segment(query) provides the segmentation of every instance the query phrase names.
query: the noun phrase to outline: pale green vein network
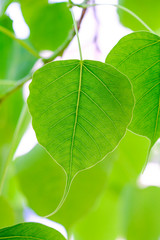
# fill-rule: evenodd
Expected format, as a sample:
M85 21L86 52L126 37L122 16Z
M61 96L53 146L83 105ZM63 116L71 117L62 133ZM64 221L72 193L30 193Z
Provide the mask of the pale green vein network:
M131 120L134 102L131 85L128 79L114 68L106 64L94 61L67 60L54 62L47 65L35 72L30 88L30 95L28 101L29 108L32 116L33 126L39 142L48 152L52 157L65 171L67 178L64 194L61 201L55 211L44 217L49 217L57 212L63 204L66 198L70 188L71 182L78 172L88 168L100 161L117 146L119 142L124 135L127 127ZM117 92L117 83L120 90L121 93ZM122 93L125 87L126 96ZM121 110L124 109L126 114Z
M151 148L160 136L160 124L159 120L160 112L160 38L158 35L150 33L143 31L131 33L120 40L114 48L110 52L106 59L106 63L112 64L114 66L120 71L130 78L132 83L136 102L132 122L130 126L130 129L135 132L144 136L146 136L152 141ZM146 44L146 41L151 42L153 43ZM140 64L137 67L137 62Z

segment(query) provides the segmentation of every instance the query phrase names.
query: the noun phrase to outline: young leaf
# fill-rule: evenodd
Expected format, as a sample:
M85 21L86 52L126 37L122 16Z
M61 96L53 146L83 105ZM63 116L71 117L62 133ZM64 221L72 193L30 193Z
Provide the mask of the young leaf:
M158 32L159 32L160 26L160 13L159 15L160 9L160 1L158 0L147 1L145 0L119 0L119 5L123 6L134 12L136 14L152 29ZM128 28L132 29L133 31L146 30L143 26L142 24L141 24L129 14L120 9L118 9L119 18L121 23Z
M160 41L160 37L151 33L145 32L137 32L128 35L121 39L115 47L111 51L106 59L106 63L112 64L114 66L120 71L126 75L130 79L132 83L136 102L133 114L133 119L131 124L129 127L131 130L137 133L148 137L152 141L152 147L160 136L160 76L160 59L159 55Z
M39 239L44 240L65 240L65 238L59 232L54 229L38 223L20 223L22 224L18 224L11 227L0 229L0 239L12 239L10 240L17 239L31 239L35 240Z
M54 159L62 166L66 173L67 179L66 191L63 198L65 198L70 186L71 181L78 172L94 165L101 160L118 145L119 142L126 132L126 128L130 122L132 116L133 104L134 104L131 86L129 80L117 70L109 65L100 62L92 61L67 60L54 62L47 65L35 72L30 88L30 95L28 101L29 107L33 120L33 126L37 136L39 143L43 145Z
M29 1L31 0L20 0L22 12L25 20L28 25L30 29L30 40L34 47L38 50L50 50L54 51L55 50L65 41L68 36L73 24L72 22L72 18L68 6L67 8L67 3L58 3L50 4L49 5L48 0L38 1L40 0Z

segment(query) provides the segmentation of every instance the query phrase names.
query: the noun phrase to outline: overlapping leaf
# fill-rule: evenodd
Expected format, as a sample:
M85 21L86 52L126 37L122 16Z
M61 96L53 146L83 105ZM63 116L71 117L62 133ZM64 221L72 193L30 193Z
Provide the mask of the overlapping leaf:
M54 159L62 166L66 173L67 177L67 182L66 191L68 191L71 181L78 172L92 166L103 159L110 152L115 148L126 132L126 128L131 121L133 106L133 98L131 86L128 79L114 68L106 64L94 61L66 60L68 61L59 61L51 63L38 70L34 75L30 88L30 95L28 101L29 107L33 120L33 126L37 136L38 141L43 145Z
M51 219L62 224L70 232L72 228L77 222L79 220L94 208L95 204L102 194L107 183L110 189L114 189L116 192L120 192L126 183L136 181L137 177L141 172L146 161L150 141L145 138L132 133L128 131L117 149L112 153L107 156L105 160L93 168L89 169L88 171L84 171L79 174L74 181L71 187L70 192L63 206L56 214L51 217ZM16 159L14 163L16 170L16 176L18 177L21 189L28 201L30 207L38 214L43 216L48 214L55 209L62 196L63 190L65 183L64 175L61 169L46 152L42 147L36 146L31 152ZM42 190L42 186L47 186L47 187ZM42 174L44 178L41 178Z
M22 90L19 90L12 95L9 96L4 99L4 95L8 93L17 83L19 79L24 77L30 71L36 60L36 58L34 57L19 45L3 33L0 33L0 95L0 185L4 176L4 169L6 168L7 160L13 136L24 102L22 94ZM4 183L1 195L5 195L6 198L11 205L11 197L9 194L13 189L13 184L9 185L6 178L6 186ZM16 148L18 144L27 127L30 120L29 112L26 116L24 123L19 132L20 133L16 140L15 146ZM12 21L7 16L3 16L0 20L0 25L12 31ZM16 202L12 202L14 209L17 214L17 207L15 203ZM11 178L9 170L8 172L7 178ZM10 219L12 219L12 215L11 213ZM12 201L14 197L12 195ZM16 217L17 222L18 221Z
M12 89L11 85L17 82L19 79L24 77L31 69L37 58L34 57L24 49L17 43L4 34L0 32L0 57L1 55L0 62L0 100L6 92ZM22 91L19 91L12 96L9 97L3 102L0 101L0 132L1 136L0 141L0 178L1 180L1 175L9 149L10 143L12 139L13 135L22 107L23 103L24 103L22 95ZM7 16L3 16L0 20L0 24L11 31L13 31L12 26L12 22ZM7 85L7 83L13 83L11 84Z
M95 240L98 238L102 240L111 239L109 240L114 240L120 238L130 240L158 240L160 233L159 225L160 217L160 209L159 205L160 197L160 189L156 187L149 187L145 189L142 189L129 185L118 195L111 191L106 191L106 192L97 206L98 207L79 222L74 229L73 233L75 240Z
M38 215L45 216L52 212L56 208L62 197L64 189L65 183L65 175L61 167L57 165L45 150L38 144L35 148L25 155L18 158L14 161L14 165L16 170L16 175L18 178L22 193L24 194L30 207L35 211ZM100 196L105 186L107 179L107 172L110 164L106 161L87 171L80 173L75 180L72 185L68 196L64 205L58 213L54 215L52 219L64 225L68 231L73 225L93 207L95 203Z
M150 140L151 138L152 146L160 136L160 57L159 53L160 43L160 37L151 33L145 32L137 32L128 35L121 39L115 47L111 51L106 59L106 62L111 64L117 68L120 71L128 76L132 83L136 102L135 107L133 114L133 119L131 124L129 128L135 132L142 135L147 136Z
M0 229L0 239L9 239L13 240L18 238L19 239L31 239L35 240L39 239L44 240L65 240L65 238L59 232L54 229L38 223L20 223L22 224L15 225L11 227Z

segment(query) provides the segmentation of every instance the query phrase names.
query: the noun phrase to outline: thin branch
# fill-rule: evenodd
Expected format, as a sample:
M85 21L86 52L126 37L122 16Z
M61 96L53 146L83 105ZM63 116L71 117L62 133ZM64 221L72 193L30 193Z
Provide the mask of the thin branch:
M35 57L37 58L41 58L41 56L31 47L24 41L20 39L16 38L16 37L11 31L4 27L0 25L0 32L1 32L3 33L17 42L24 48L29 52Z
M28 81L32 78L32 73L29 74L24 78L16 82L18 83L14 86L13 87L12 89L0 98L0 105L3 101L7 100L5 99L7 98L19 89Z

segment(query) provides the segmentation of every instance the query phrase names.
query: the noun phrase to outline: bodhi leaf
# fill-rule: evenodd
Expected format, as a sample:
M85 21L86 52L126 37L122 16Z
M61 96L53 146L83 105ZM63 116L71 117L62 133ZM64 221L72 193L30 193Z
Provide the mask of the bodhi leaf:
M13 210L7 200L2 196L0 196L0 228L7 227L13 224L14 224L14 214Z
M133 0L119 0L119 5L123 6L134 12L136 14L152 29L155 31L159 32L160 30L160 13L159 15L160 9L160 1L158 0ZM120 9L118 9L119 18L121 23L125 26L133 30L133 31L146 30L142 24L140 23L129 14Z
M0 230L0 239L9 239L13 240L19 238L17 239L22 239L26 240L31 239L35 240L39 239L44 240L65 240L65 239L61 234L61 233L52 228L46 226L38 223L22 223L20 224L14 225L14 226L1 229Z
M67 180L66 189L61 204L64 200L68 192L72 180L78 172L94 165L98 162L105 158L108 153L114 150L125 133L132 116L133 104L134 104L131 86L128 78L109 65L94 61L65 60L67 61L59 61L48 64L35 72L30 88L30 94L28 102L33 121L33 126L40 144L45 147L49 153L65 171L67 176Z
M128 35L121 39L117 44L111 51L106 59L106 63L112 64L114 66L120 71L126 75L132 82L135 99L136 100L135 107L133 113L133 119L129 128L136 133L146 136L150 139L153 147L154 144L160 136L160 57L159 53L160 43L160 37L151 33L145 32L137 32Z
M38 145L28 153L18 158L14 161L14 165L16 170L16 177L18 177L20 187L22 192L25 196L28 202L29 207L31 207L37 214L42 216L47 215L53 211L57 206L62 197L65 184L65 175L62 169L40 145ZM95 167L90 169L86 173L86 171L81 172L77 177L73 183L66 201L61 209L58 213L54 215L52 220L56 221L64 225L68 231L73 225L93 207L95 203L100 196L105 186L107 179L108 162L102 162ZM43 185L45 188L41 189Z
M50 50L54 51L66 40L73 25L72 20L71 14L68 7L67 8L67 3L58 3L50 4L49 5L48 0L38 1L40 0L20 0L22 12L25 20L28 25L30 29L30 40L34 47L38 50Z

